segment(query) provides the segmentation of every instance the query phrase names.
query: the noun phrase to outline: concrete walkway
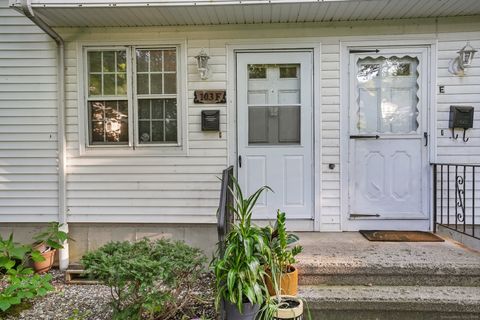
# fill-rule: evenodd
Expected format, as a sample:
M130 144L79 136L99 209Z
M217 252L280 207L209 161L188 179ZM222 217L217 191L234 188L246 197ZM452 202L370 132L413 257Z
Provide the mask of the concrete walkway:
M358 232L319 233L297 232L304 250L298 257L302 284L355 284L364 285L372 283L389 285L393 284L400 285L421 284L424 280L426 285L437 285L430 281L435 281L433 276L438 275L437 280L441 281L441 285L480 285L480 252L472 250L458 243L448 239L444 242L372 242L367 240ZM466 275L474 277L462 283L461 282ZM442 279L442 275L449 275L448 279ZM381 278L382 274L386 276L383 283ZM329 278L334 278L330 283Z
M383 319L395 320L480 319L480 253L448 239L444 242L369 242L358 232L332 233L298 233L304 250L298 257L299 279L300 284L299 295L307 302L313 319L332 320L350 320Z

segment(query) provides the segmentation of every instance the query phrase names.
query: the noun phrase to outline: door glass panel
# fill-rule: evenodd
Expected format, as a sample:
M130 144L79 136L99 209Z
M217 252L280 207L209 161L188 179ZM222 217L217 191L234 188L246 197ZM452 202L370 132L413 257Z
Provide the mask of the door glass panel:
M300 106L250 106L248 114L249 122L249 145L256 144L266 144L270 145L287 144L300 144Z
M250 64L248 67L248 122L248 140L250 145L257 144L277 145L282 144L300 144L301 117L300 92L299 64Z
M406 56L401 58L397 57L362 58L357 61L356 85L357 97L357 115L356 126L359 133L390 133L395 134L416 132L419 126L418 93L419 89L417 80L419 76L417 71L418 59Z

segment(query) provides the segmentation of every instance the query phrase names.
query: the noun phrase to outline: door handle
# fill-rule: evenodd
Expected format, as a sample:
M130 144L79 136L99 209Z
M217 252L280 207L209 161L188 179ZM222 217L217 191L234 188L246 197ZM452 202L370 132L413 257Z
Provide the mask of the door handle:
M350 135L350 139L378 139L381 137L378 135Z
M426 132L424 132L425 143L424 147L425 145L425 147L428 146L428 133Z
M238 158L238 163L240 169L242 166L242 157L240 154Z

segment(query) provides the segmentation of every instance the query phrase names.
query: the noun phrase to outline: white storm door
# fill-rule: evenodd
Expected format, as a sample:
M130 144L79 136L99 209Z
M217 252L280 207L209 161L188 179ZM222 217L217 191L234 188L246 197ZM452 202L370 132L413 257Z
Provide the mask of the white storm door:
M275 192L266 192L260 197L254 211L254 219L268 219L275 218L277 209L285 211L288 219L311 219L313 215L313 137L312 83L313 73L311 52L271 52L237 53L237 112L238 176L239 182L245 194L250 195L262 186L267 185Z
M347 223L347 230L370 229L429 229L428 217L428 173L427 146L428 142L427 125L427 49L423 48L410 49L384 49L377 53L350 53L350 76L349 153L349 208Z

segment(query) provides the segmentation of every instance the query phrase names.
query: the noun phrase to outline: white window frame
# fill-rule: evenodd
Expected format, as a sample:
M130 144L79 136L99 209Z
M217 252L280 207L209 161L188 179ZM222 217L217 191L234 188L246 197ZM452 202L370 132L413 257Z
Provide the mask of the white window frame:
M188 125L187 90L186 64L187 60L186 44L184 40L178 41L161 42L154 41L127 43L103 43L81 42L77 43L78 106L79 142L79 155L96 155L100 156L115 155L129 155L136 156L140 155L169 156L185 155L187 153L186 142ZM135 54L137 49L162 49L175 48L176 52L177 68L177 143L139 144L137 135L138 127L138 111L135 91L136 87L136 59ZM120 145L96 144L90 144L90 129L88 107L88 75L87 52L94 51L123 50L127 50L127 95L129 118L129 139L128 144Z

